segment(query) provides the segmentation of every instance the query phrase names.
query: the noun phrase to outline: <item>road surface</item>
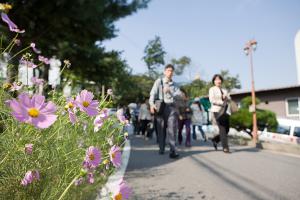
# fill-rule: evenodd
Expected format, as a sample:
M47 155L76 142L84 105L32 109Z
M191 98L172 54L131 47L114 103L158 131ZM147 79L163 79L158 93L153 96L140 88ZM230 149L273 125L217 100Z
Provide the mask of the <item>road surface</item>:
M158 148L154 140L145 141L142 137L132 136L131 141L131 152L127 170L125 174L125 179L133 190L133 195L131 199L138 200L202 200L260 200L264 199L273 200L300 200L300 157L287 155L263 150L259 150L248 146L231 146L232 154L225 154L221 151L215 151L212 147L210 142L193 141L193 148L179 147L180 158L176 160L169 159L167 150L165 155L158 155Z

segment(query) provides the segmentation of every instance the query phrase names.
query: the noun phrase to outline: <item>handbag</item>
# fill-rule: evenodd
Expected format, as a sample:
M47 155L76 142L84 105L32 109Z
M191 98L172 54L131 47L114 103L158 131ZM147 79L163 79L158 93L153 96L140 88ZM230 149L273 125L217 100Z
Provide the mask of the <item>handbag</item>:
M161 116L163 115L165 108L166 105L164 101L163 82L161 78L162 93L162 100L160 99L155 100L156 114L156 115Z
M237 103L232 100L230 100L230 105L229 103L230 109L230 110L232 114L238 112L239 110Z
M222 116L223 116L225 115L228 108L228 101L225 101L225 104L221 106L221 107L220 111L214 114L216 120L220 120ZM221 88L220 87L220 91L222 96L222 100L224 100L223 97L223 92Z

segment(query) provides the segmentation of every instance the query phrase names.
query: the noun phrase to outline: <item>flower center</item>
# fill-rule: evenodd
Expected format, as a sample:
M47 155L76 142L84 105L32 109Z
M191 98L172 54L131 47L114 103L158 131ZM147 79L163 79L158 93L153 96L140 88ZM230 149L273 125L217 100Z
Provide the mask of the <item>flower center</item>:
M68 105L68 106L71 110L74 106L73 103L69 102Z
M89 157L89 158L92 162L95 158L94 154L90 154Z
M115 153L112 153L112 159L116 158L115 157Z
M39 111L35 108L30 108L28 111L29 116L33 117L34 118L38 117L39 115Z
M119 194L115 195L114 199L117 200L122 200L122 194L121 193L117 193Z
M89 102L85 101L81 104L85 107L87 107L91 104Z

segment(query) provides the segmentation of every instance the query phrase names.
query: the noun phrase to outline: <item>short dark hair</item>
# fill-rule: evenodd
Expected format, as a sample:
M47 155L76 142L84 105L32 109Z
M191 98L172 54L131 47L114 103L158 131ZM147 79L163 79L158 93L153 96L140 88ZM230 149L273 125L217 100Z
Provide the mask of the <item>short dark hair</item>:
M172 64L168 64L165 66L165 70L169 68L172 68L174 70L175 69L173 65Z
M214 82L216 78L219 78L223 84L223 77L219 74L215 74L212 79L212 83L214 86Z

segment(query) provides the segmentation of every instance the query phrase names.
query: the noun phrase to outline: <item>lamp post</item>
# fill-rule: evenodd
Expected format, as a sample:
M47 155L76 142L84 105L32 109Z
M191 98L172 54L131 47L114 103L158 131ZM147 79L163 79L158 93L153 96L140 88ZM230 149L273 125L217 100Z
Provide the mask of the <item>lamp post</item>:
M251 91L252 101L252 105L251 109L253 116L253 127L252 129L253 141L256 145L258 141L258 137L257 130L258 130L257 125L256 104L256 100L255 89L254 79L253 60L253 53L256 49L257 45L257 41L253 39L253 40L248 41L245 46L244 51L247 56L249 56L250 61L251 75L251 84L252 88Z

